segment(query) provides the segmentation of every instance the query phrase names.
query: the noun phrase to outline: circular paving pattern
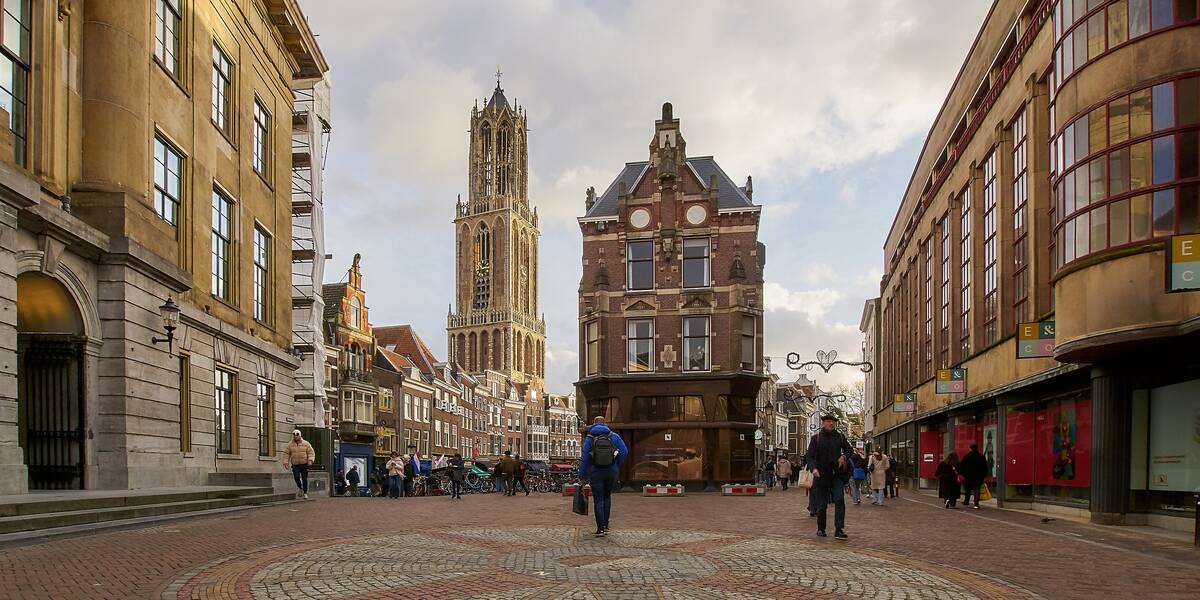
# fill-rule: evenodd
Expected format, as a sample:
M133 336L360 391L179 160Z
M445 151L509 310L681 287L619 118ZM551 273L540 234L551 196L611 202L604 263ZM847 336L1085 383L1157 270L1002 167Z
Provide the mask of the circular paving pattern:
M595 538L584 528L551 527L543 528L483 528L456 530L425 530L391 535L310 541L252 551L228 557L183 574L164 590L163 599L252 598L482 598L695 599L842 598L957 600L1036 597L1021 589L980 575L836 541L741 535L706 531L618 530L603 538Z

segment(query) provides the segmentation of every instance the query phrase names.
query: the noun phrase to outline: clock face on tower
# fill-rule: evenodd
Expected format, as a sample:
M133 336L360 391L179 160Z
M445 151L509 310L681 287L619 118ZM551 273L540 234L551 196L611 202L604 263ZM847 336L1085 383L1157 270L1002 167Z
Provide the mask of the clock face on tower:
M630 212L629 222L634 228L641 229L647 226L650 221L650 213L646 209L640 208Z

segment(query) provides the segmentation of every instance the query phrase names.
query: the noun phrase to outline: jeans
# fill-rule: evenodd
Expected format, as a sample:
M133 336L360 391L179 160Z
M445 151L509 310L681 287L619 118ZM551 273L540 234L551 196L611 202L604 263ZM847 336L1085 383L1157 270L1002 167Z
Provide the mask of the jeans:
M861 503L861 480L852 480L848 484L850 488L852 497L855 503Z
M308 464L300 465L292 464L292 470L295 482L297 486L303 493L307 493L308 485L308 476L309 466Z
M598 529L608 530L611 507L611 498L615 485L615 475L607 469L593 471L590 481L594 506L595 517Z
M979 506L980 497L979 497L982 485L964 485L964 498L963 503L965 507L971 503L971 498L974 497L974 505Z
M834 504L835 510L834 520L835 530L840 531L844 529L845 521L845 496L844 489L847 481L835 475L826 475L819 477L815 477L813 489L815 493L817 506L817 525L818 531L826 531L828 505L831 500Z
M507 478L503 475L495 477L496 483L496 491L502 493L506 493L506 486L505 486Z
M872 494L873 502L879 505L882 505L884 500L885 494L885 489L873 489L871 493Z
M398 475L389 475L387 479L388 487L388 495L392 498L399 498L402 484L401 483L402 478Z
M775 481L775 474L772 472L767 472L765 478L765 483L768 488L773 488Z

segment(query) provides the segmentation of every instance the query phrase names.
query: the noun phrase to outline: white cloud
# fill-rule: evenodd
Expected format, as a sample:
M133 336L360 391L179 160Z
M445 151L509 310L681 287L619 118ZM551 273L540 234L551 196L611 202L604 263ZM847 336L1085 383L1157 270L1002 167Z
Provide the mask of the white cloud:
M761 237L770 245L766 304L776 322L766 342L810 336L813 344L846 345L854 335L839 323L857 322L863 297L876 295L883 234L911 170L911 158L948 88L989 4L956 0L880 0L868 2L774 0L752 3L700 0L686 4L663 2L517 1L494 3L300 0L332 69L334 115L326 181L327 241L337 258L327 269L330 281L342 276L350 255L361 252L375 322L412 322L435 351L444 352L445 306L453 299L453 199L466 191L469 114L475 99L491 94L495 65L500 62L508 100L520 102L529 113L530 199L542 218L540 286L552 351L564 368L547 373L552 392L567 392L576 375L569 350L575 344L580 245L577 224L587 186L603 190L625 161L643 160L662 101L672 101L691 155L713 154L736 182L754 174L757 201L764 205ZM881 173L874 166L889 160L897 163Z

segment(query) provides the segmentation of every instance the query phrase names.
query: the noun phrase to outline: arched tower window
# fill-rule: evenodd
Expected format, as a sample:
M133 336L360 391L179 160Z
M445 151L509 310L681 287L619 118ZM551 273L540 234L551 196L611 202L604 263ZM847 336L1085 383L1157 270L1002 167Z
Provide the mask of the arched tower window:
M474 300L473 305L475 309L483 309L488 307L490 302L491 274L491 254L492 248L491 244L490 231L487 225L481 223L475 235L472 256L472 267L474 274Z
M506 123L501 126L499 131L498 150L498 157L497 161L498 167L496 187L497 185L497 193L501 195L509 193L510 181L510 167L512 159L512 138L511 125Z
M484 122L481 129L483 164L483 195L488 196L493 195L493 170L494 158L492 133L492 129L489 123Z
M350 322L353 327L357 328L361 328L361 304L357 297L351 299L350 312Z

